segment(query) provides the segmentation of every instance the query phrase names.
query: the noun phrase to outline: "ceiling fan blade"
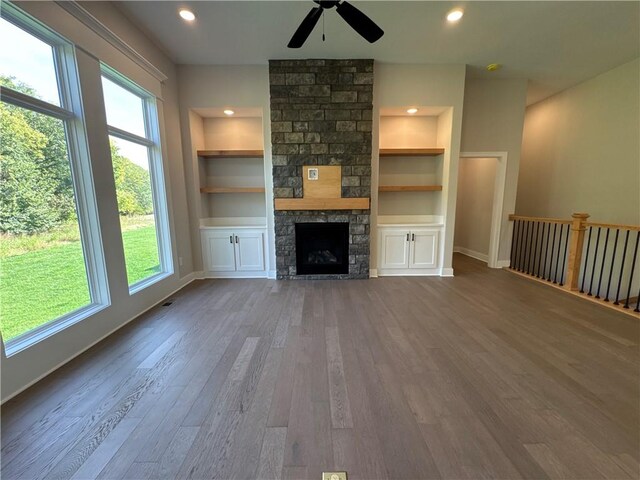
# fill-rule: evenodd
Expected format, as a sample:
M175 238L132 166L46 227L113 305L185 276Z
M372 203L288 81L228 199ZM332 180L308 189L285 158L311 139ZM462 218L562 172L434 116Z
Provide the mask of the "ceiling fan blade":
M373 43L380 39L384 35L384 31L367 16L358 9L345 1L342 1L337 7L338 14L357 32L369 42Z
M318 6L313 8L307 15L302 22L292 37L288 45L289 48L299 48L303 45L318 21L323 11L322 7Z

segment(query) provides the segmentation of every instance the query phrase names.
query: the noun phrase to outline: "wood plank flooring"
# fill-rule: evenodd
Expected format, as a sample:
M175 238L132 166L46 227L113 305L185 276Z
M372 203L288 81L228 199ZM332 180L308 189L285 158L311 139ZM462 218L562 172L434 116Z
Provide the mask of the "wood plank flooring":
M172 306L155 308L2 407L2 479L170 479L175 478L220 479L284 478L320 480L322 471L348 470L349 479L603 479L638 479L640 440L639 324L634 319L461 256L455 256L456 278L397 277L352 281L209 280L195 282L174 296Z

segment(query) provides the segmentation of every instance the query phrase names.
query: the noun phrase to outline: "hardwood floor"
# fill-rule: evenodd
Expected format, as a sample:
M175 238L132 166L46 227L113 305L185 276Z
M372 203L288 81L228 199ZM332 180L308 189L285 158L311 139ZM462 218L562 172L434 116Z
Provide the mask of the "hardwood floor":
M152 310L2 407L2 479L67 478L159 478L261 478L320 479L322 471L347 470L350 479L435 478L639 479L639 326L634 319L461 256L455 256L456 278L401 277L346 281L210 280L196 282L177 294L172 305Z

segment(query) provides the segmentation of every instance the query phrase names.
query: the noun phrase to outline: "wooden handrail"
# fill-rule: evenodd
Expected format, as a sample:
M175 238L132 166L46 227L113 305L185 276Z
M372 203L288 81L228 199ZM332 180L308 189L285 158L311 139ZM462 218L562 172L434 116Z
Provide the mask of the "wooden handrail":
M640 231L640 225L631 225L615 224L599 223L589 222L585 222L584 226L591 227L598 227L605 228L618 229L625 230Z
M537 217L533 217L525 216L510 214L509 217L509 221L520 220L531 221L551 223L564 224L571 224L572 220L557 219L553 218Z

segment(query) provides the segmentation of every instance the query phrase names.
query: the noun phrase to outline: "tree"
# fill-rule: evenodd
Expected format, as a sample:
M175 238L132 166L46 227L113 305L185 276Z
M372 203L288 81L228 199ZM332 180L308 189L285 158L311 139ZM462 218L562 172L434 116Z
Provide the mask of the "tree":
M55 118L2 102L0 106L1 111L0 138L0 233L24 233L31 234L47 230L72 218L75 214L75 204L63 122ZM14 77L0 76L0 85L37 98L36 92L26 84L16 81Z
M111 155L115 179L119 213L122 215L143 215L153 213L153 204L149 172L141 167L137 165L127 158L121 155L117 146L111 141Z

